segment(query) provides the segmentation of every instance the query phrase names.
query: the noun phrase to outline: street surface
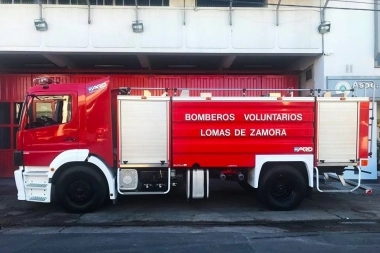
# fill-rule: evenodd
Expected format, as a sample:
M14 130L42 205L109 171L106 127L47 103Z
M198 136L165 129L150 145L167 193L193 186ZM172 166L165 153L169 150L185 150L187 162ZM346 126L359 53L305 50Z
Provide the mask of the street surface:
M109 228L90 227L84 228L79 227L61 228L31 228L11 229L0 232L0 252L47 252L51 253L74 252L89 252L93 253L114 252L168 253L166 252L186 253L190 252L199 253L217 252L240 253L254 252L259 253L279 252L290 253L300 252L315 253L325 252L344 253L355 252L376 253L380 252L380 232L343 232L316 232L290 232L284 229L253 226L246 227L142 227L131 227Z
M316 221L376 221L380 221L380 184L372 184L373 194L368 196L362 191L357 191L353 193L325 193L315 192L312 199L305 199L304 203L296 210L289 212L279 212L269 211L250 193L246 192L235 182L213 181L210 190L210 198L206 200L198 200L190 203L186 200L184 189L173 195L147 196L122 196L116 204L111 203L94 213L80 214L65 213L58 205L20 201L17 200L15 187L13 180L0 180L0 226L6 227L11 226L125 226L144 226L199 225L255 225L273 223Z
M351 252L380 253L380 184L376 183L370 185L373 189L373 195L365 195L363 191L351 193L323 193L315 192L313 199L306 199L298 209L290 212L270 212L251 194L241 189L236 182L213 182L210 191L210 199L187 203L183 189L176 194L160 196L122 196L116 204L110 204L95 213L81 214L66 214L58 205L18 201L13 180L1 179L0 184L0 252L50 252L85 252L170 252L181 253L226 252L230 253L251 252L269 253L273 252L300 253L326 252L343 253Z

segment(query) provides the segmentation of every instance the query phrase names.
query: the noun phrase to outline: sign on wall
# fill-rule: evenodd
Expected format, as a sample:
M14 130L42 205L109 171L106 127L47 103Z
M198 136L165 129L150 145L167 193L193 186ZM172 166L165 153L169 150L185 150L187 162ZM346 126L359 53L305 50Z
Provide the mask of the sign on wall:
M361 77L350 76L346 77L327 77L327 89L332 90L337 90L332 92L333 94L337 94L346 93L348 97L353 95L360 97L364 96L367 97L373 97L374 93L376 100L380 100L380 77ZM354 92L349 90L354 89Z

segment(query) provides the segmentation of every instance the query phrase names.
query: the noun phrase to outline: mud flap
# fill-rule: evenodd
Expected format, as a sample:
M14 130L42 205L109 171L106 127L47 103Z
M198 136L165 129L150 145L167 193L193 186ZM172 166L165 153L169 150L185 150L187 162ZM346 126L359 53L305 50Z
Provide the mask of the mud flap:
M313 200L313 188L312 187L308 187L306 195L307 198L311 200L312 198Z

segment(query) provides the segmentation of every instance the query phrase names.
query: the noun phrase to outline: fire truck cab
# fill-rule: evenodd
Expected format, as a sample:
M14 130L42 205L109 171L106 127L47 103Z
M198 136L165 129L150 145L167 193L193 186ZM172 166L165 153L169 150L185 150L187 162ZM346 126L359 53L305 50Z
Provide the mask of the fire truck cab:
M336 173L340 179L347 168L352 167L361 174L361 166L368 164L369 150L370 100L366 97L325 97L312 94L307 97L289 97L285 91L273 96L254 97L246 96L247 89L242 90L242 97L215 97L208 93L196 96L189 96L185 89L177 88L173 90L162 89L162 95L152 96L149 91L154 89L130 87L111 89L112 80L108 77L85 84L55 84L43 79L28 91L21 113L19 129L17 133L17 149L14 155L15 165L19 167L14 174L20 200L49 203L54 198L69 212L90 212L98 209L108 200L116 200L118 195L167 194L183 185L186 189L186 195L189 200L209 198L209 179L235 180L246 190L255 190L257 197L271 210L292 210L298 207L306 196L310 195L315 185L320 192L317 178L328 173ZM360 187L360 180L354 189L339 191L350 192Z

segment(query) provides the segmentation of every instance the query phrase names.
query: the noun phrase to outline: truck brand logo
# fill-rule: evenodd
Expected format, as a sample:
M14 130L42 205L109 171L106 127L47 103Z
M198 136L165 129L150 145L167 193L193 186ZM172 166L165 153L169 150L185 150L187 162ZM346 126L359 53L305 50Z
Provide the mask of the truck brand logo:
M88 87L88 92L91 93L92 93L99 90L105 89L107 86L107 82L106 82L92 86Z
M312 152L313 150L313 148L311 147L294 147L294 152Z

